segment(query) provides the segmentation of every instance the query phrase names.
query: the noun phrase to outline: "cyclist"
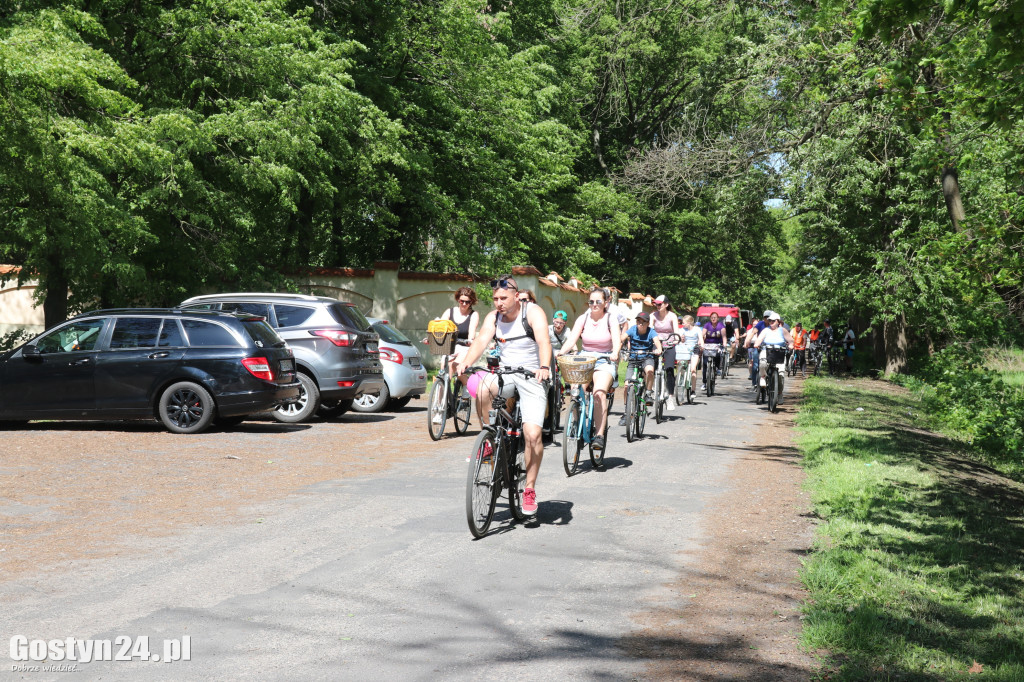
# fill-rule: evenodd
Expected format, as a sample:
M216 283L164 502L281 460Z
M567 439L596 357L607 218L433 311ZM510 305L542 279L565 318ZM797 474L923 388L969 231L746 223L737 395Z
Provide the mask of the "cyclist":
M703 341L705 345L723 345L723 336L725 332L725 325L721 322L717 312L712 312L709 317L709 321L702 326ZM712 366L708 368L708 371L720 373L720 359L716 356L712 362ZM701 390L706 388L702 381Z
M548 326L549 338L553 351L556 352L563 346L564 342L568 337L569 332L567 326L567 313L563 310L559 310L554 313L552 320L552 324Z
M663 351L662 361L665 371L666 387L669 397L666 402L667 408L671 410L675 408L675 401L674 397L675 385L676 348L677 340L671 336L677 334L680 327L679 319L672 310L672 305L667 301L665 296L661 295L655 299L656 311L651 317L651 325L661 340Z
M659 335L650 325L650 315L646 312L640 312L636 318L636 323L630 327L622 337L621 341L627 344L628 350L632 353L644 353L653 354L644 359L642 368L644 376L645 392L645 398L649 405L653 400L653 388L655 368L657 360L655 356L662 354L662 344ZM627 418L625 412L619 422L619 426L625 426Z
M793 348L793 339L789 331L781 326L781 319L778 313L769 311L769 325L762 330L754 342L753 347L760 350L759 355L763 355L764 351L760 349L763 344L786 345L791 349ZM766 387L765 379L767 364L762 356L759 366L759 387ZM784 387L785 374L783 370L780 374L780 382L778 400L778 404L782 404L782 391Z
M517 281L509 275L504 275L491 282L495 310L486 315L478 335L457 367L460 376L481 355L492 340L496 343L501 365L530 370L535 374L533 379L517 374L506 375L501 397L509 398L518 393L520 402L525 443L525 457L526 477L522 508L524 514L535 515L538 509L535 486L543 455L542 431L547 407L547 391L542 383L549 378L550 366L540 361L551 357L550 341L547 332L547 318L539 305L519 302ZM480 384L477 393L477 410L482 424L487 424L489 411L498 388L495 375L488 375Z
M476 336L479 319L479 314L473 308L477 301L477 295L471 287L463 286L456 291L454 296L457 306L445 310L437 319L449 319L457 325L457 339L454 355L450 358L449 371L453 372L456 365L465 355ZM461 382L466 383L468 377L459 376ZM425 337L422 341L425 345L428 341Z
M744 347L748 349L752 347L754 342L765 328L767 328L769 318L774 312L770 310L765 310L763 314L762 319L755 323L748 329L744 344ZM759 353L756 352L752 353L748 353L751 359L751 372L750 377L754 391L758 390L759 386L758 378L760 359Z
M794 368L799 367L802 376L806 377L806 348L808 340L808 335L799 321L791 331L791 335L794 343L794 353L793 364Z
M617 363L621 346L621 332L615 314L606 310L607 299L604 289L597 288L591 291L588 300L589 312L583 314L576 321L568 337L556 355L562 355L575 350L577 341L582 340L584 354L597 358L593 379L593 386L595 401L595 433L603 434L607 416L608 404L607 395L617 377ZM598 435L593 442L593 449L603 450L605 443L603 435Z
M702 331L694 325L694 317L691 315L686 315L681 319L682 328L680 333L682 346L685 354L690 353L689 371L691 376L690 386L696 386L696 377L697 365L700 357L697 349L703 351L704 344Z
M848 323L848 327L844 337L845 359L844 359L847 372L852 373L852 368L853 354L855 349L856 335L852 327L852 319Z
M730 365L734 363L739 344L740 334L739 328L740 326L731 315L727 315L724 320L724 338L729 347Z

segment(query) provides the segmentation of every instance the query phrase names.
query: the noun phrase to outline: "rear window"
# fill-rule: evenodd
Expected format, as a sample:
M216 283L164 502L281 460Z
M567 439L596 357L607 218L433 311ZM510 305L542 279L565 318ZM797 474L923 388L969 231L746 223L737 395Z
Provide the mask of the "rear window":
M332 315L339 323L359 331L371 331L371 326L369 322L359 309L352 305L341 303L329 304L329 309Z
M284 347L285 343L283 340L266 321L252 319L254 320L243 320L242 323L246 331L257 347Z
M265 303L243 302L223 302L221 310L228 312L240 312L257 315L270 319L270 305Z
M412 346L412 342L401 332L388 324L382 323L373 323L373 330L378 333L381 340L385 342L407 344Z
M284 327L297 326L306 322L314 313L315 309L311 307L275 304L274 308L277 316L278 327Z
M220 346L239 347L239 342L227 329L218 324L199 320L181 320L191 347L209 347Z

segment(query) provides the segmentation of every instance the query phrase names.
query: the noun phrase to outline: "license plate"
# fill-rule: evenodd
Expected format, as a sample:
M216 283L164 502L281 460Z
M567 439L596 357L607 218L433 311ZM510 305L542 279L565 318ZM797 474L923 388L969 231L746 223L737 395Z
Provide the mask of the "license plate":
M292 359L282 359L280 363L280 368L282 372L291 372L294 368L294 363Z
M418 357L411 357L409 363L410 361L410 366L416 369L420 369L422 365Z
M378 348L377 344L373 343L366 343L366 352L374 354L378 353Z

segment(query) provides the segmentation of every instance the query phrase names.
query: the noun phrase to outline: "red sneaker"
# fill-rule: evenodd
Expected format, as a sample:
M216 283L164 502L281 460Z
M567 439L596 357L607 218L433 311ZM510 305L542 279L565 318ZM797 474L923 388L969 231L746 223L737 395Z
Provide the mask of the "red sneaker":
M538 506L536 499L536 493L534 488L525 488L523 495L522 511L525 515L529 515L531 516L537 514Z

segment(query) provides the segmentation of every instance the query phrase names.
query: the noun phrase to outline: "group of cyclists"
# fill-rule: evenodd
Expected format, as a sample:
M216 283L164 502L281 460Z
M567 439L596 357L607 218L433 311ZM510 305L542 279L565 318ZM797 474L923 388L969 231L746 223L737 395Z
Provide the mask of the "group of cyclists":
M792 353L794 365L806 373L807 349L813 344L835 344L835 331L827 319L823 329L806 332L801 324L783 325L780 314L767 309L761 319L743 329L740 320L712 313L702 326L690 314L678 317L664 295L655 299L654 313L640 312L632 324L611 301L610 290L595 287L588 296L588 309L570 325L568 313L556 310L550 321L530 290L520 290L514 277L506 274L491 281L493 309L481 318L474 308L477 298L473 288L463 286L455 293L456 306L444 311L440 318L451 320L457 327L456 349L450 360L450 373L466 384L472 367L485 353L495 359L494 365L523 369L522 373L505 374L500 383L492 373L475 381L477 412L482 426L488 424L488 414L496 397L507 398L518 396L525 455L525 484L520 511L528 517L537 514L536 484L543 454L543 430L548 409L548 386L558 357L568 354L593 358L594 434L605 434L610 393L617 383L619 354L626 350L641 366L646 398L651 402L655 368L659 357L664 368L668 410L676 408L676 369L690 373L690 385L695 387L702 356L709 355L703 377L720 372L723 355L734 360L742 347L751 358L751 379L754 390L765 385L765 348L782 345ZM846 339L848 368L852 357L854 336L851 329ZM604 435L597 435L591 443L594 450L605 449ZM704 353L709 348L722 353Z

